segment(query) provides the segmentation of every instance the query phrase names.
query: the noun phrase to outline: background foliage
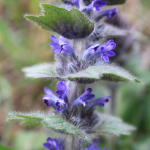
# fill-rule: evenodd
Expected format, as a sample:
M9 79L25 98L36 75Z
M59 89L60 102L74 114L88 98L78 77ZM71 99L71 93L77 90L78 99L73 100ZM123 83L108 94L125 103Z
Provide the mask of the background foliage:
M17 124L13 124L5 122L7 113L13 110L18 111L27 111L36 110L47 111L48 109L43 103L42 99L44 86L48 85L51 89L55 89L55 81L50 81L46 79L36 79L34 80L25 78L21 71L22 67L30 66L39 63L53 61L53 54L48 44L50 42L49 38L51 34L50 32L39 29L39 27L27 21L23 17L24 14L37 14L40 12L38 0L32 0L28 1L24 0L19 1L17 0L1 0L0 3L0 115L0 149L9 150L7 147L11 147L17 150L23 149L24 150L43 150L42 144L50 133L47 135L45 130L37 128L26 127L22 127ZM105 111L108 113L114 114L122 118L127 123L135 125L138 129L130 136L124 136L117 138L108 137L102 138L101 145L105 145L109 149L113 150L117 149L126 150L148 150L150 141L149 134L150 136L150 111L149 107L150 103L150 58L149 60L150 52L150 27L149 29L150 22L149 18L150 12L149 8L150 6L150 2L141 0L132 0L121 6L117 6L122 17L130 26L130 30L135 31L132 35L134 40L132 49L122 47L122 48L118 51L124 53L115 57L116 61L119 65L124 65L126 69L133 73L136 76L142 79L144 84L140 85L126 83L113 85L109 83L105 84L105 82L99 82L94 85L95 93L97 97L102 97L107 95L112 95L112 102L110 102L109 106L104 109L100 109L100 111ZM127 44L122 38L121 43ZM50 2L50 0L44 0L44 2Z

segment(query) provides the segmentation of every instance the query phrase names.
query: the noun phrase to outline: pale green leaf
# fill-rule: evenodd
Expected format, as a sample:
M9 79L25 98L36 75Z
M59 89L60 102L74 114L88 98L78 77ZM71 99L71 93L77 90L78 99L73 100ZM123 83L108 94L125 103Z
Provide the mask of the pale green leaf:
M136 128L123 122L120 118L115 117L101 114L99 114L99 120L100 120L98 124L96 125L95 130L95 131L101 133L99 134L107 133L119 136L120 135L128 135L132 133L130 132L136 129Z
M35 22L43 28L43 29L50 30L54 31L63 36L70 39L75 38L84 38L90 35L94 29L94 23L89 21L79 10L74 8L69 11L63 8L57 7L53 5L49 4L41 4L44 9L44 15L46 16L36 16L26 15L25 17L30 20Z
M78 135L83 138L86 136L79 130L74 126L71 124L67 122L61 118L57 116L51 116L49 117L45 119L44 118L43 124L45 127L50 129L57 130L68 133L74 135Z
M43 64L39 64L29 67L23 68L22 70L25 74L26 77L37 78L56 78L56 73L55 64L45 63L41 63Z
M92 66L84 70L74 74L69 74L61 79L68 79L72 81L76 81L81 83L82 82L87 82L88 84L88 80L104 80L116 82L136 82L140 83L140 82L136 77L132 76L129 72L122 68L117 66L114 64L105 64L107 65L97 66Z
M77 135L83 138L86 136L79 130L76 127L57 116L51 115L52 114L47 115L43 113L38 112L24 113L12 112L8 114L7 119L8 121L19 122L23 126L31 126L42 127L42 126L47 128L60 131L74 135Z
M44 114L39 112L24 113L16 112L12 112L8 114L7 119L8 121L19 122L22 124L20 125L27 126L34 126L41 127L42 125L42 120L46 117L48 116Z

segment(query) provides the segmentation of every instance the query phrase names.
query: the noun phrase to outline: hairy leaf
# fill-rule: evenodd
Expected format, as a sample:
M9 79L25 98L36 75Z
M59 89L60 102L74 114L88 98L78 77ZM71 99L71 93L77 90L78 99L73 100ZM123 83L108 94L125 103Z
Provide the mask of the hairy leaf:
M74 126L67 122L61 118L57 116L51 116L47 118L43 121L43 125L47 128L60 131L68 133L74 135L78 135L82 137L83 138L86 136Z
M43 113L38 112L24 113L12 112L8 114L7 119L8 121L19 122L20 122L22 126L33 126L42 127L42 126L47 128L64 132L70 134L74 135L78 135L83 138L86 136L74 126L67 122L61 118L57 116L51 115L47 115Z
M72 81L76 81L81 83L82 82L87 82L88 84L88 80L94 80L92 81L96 80L100 80L98 79L104 80L116 82L136 82L140 83L140 81L129 73L129 72L113 64L105 64L107 65L99 66L92 66L88 68L87 69L74 74L69 74L61 79L68 79Z
M41 4L44 9L44 15L46 16L36 16L26 15L25 17L30 20L35 22L43 28L43 29L50 30L54 31L63 36L70 39L75 38L84 38L88 36L94 29L94 23L89 21L80 11L74 8L69 11L65 9L49 4Z
M132 131L136 129L136 128L132 126L125 123L123 123L121 119L116 117L104 115L103 114L99 114L100 121L99 122L96 126L95 129L95 131L101 133L101 134L103 133L107 133L119 136L120 135L129 135L131 132Z
M33 112L29 113L12 112L8 114L7 119L9 121L20 122L22 126L34 126L41 127L42 125L42 120L46 117L48 116L39 112L35 112L31 113Z
M49 78L47 77L51 78L55 78L56 76L56 72L55 65L53 64L47 63L44 63L36 65L30 67L24 68L21 70L25 73L26 77L39 78Z

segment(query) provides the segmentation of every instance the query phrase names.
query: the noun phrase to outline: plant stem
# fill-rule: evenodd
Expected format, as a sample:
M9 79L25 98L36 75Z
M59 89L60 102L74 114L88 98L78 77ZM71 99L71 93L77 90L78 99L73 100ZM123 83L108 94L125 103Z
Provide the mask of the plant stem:
M72 146L71 150L80 150L81 146L81 143L79 138L75 136L73 136L72 139Z

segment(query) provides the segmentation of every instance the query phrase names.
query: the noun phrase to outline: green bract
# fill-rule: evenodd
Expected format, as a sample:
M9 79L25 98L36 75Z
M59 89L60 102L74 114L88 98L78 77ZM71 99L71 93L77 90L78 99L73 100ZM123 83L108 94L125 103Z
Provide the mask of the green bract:
M100 121L99 122L97 126L97 130L100 131L101 135L103 133L107 133L119 136L120 135L129 135L131 131L136 129L136 128L130 125L126 124L119 118L115 117L102 114L99 114Z
M10 112L7 118L8 121L19 122L20 122L22 126L28 126L45 127L49 129L60 131L63 133L80 136L81 138L85 138L88 140L92 137L96 138L98 136L104 133L108 133L110 134L119 136L120 135L126 135L130 134L132 130L135 130L135 127L129 125L122 122L122 120L116 117L108 116L109 115L98 114L99 116L99 120L98 124L94 127L93 132L89 133L83 133L82 130L79 129L75 126L66 121L58 116L38 112L24 113L12 112L11 114Z
M63 77L60 77L56 74L55 69L55 65L53 64L54 65L47 63L42 63L44 64L39 64L34 66L23 69L24 74L25 72L26 77L39 78L60 78L64 80L68 80L75 81L81 83L91 83L91 81L99 80L103 80L117 82L130 82L135 83L133 82L141 83L141 81L129 73L129 72L122 68L117 66L114 64L108 64L100 66L91 66L86 69L79 72L73 74L69 74Z
M43 28L43 29L50 30L54 31L63 36L69 39L78 38L84 38L90 35L94 29L94 23L89 21L80 11L74 8L73 8L69 11L63 8L57 7L53 5L49 4L41 4L41 5L44 9L44 16L38 16L26 15L25 17L30 20L35 22Z
M68 79L72 81L76 81L83 82L87 81L88 79L99 80L103 80L117 82L136 82L141 83L138 79L133 76L127 71L124 69L114 65L115 64L106 64L108 65L98 66L91 66L85 70L79 72L75 74L70 74L62 78L64 79Z

